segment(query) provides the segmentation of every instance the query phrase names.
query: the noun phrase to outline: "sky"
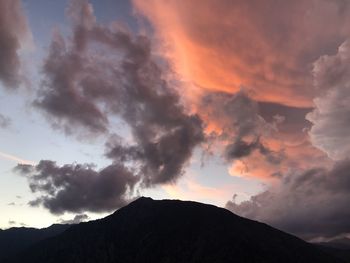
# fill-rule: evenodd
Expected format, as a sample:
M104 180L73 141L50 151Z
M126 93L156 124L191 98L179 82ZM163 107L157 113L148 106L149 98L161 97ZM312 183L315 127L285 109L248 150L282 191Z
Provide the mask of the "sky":
M158 199L194 200L224 207L239 215L263 222L308 240L326 240L350 235L350 135L350 2L343 0L301 0L291 1L269 0L200 0L181 1L171 0L49 0L0 0L0 228L19 226L46 227L54 223L75 222L103 217L142 195Z

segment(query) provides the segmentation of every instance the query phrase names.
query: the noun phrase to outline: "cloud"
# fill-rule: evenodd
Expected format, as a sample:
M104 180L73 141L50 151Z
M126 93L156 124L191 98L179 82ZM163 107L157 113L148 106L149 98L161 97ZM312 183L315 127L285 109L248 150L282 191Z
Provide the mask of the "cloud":
M13 220L9 220L8 223L8 225L12 226L17 225L21 226L22 227L27 227L27 225L25 223L19 222Z
M49 53L44 65L44 72L47 78L43 81L42 88L39 94L39 98L35 101L35 105L50 115L55 117L55 119L51 119L54 125L63 127L67 133L73 133L75 126L81 125L88 129L93 133L103 132L107 130L106 126L108 122L107 118L97 106L83 95L81 89L81 84L77 78L84 73L82 67L87 63L82 56L82 51L75 50L69 51L66 50L66 44L64 39L59 32L56 32L52 40Z
M67 11L73 26L73 36L67 40L58 32L55 33L44 67L45 77L35 105L43 111L57 127L63 127L67 133L80 133L80 128L85 129L95 135L103 134L107 135L116 133L110 123L111 118L119 117L128 124L132 135L132 142L129 146L116 141L108 144L107 155L117 163L126 160L133 162L137 174L142 177L145 186L155 184L173 182L183 173L183 168L192 154L193 149L205 139L202 130L202 120L196 115L188 114L182 104L178 93L167 80L162 68L156 62L157 58L151 53L151 45L149 39L145 36L135 36L115 25L107 26L98 24L93 14L93 7L86 1L72 1Z
M170 65L175 72L175 79L180 82L182 98L187 106L203 120L206 135L210 138L211 148L220 151L225 159L233 162L230 169L231 174L268 178L298 169L310 169L313 161L320 162L326 167L330 163L321 150L314 149L306 131L313 125L305 119L305 115L312 110L314 97L319 95L319 91L313 87L312 65L320 56L334 54L339 46L350 34L350 5L342 0L317 0L313 1L303 0L291 1L282 4L276 0L260 1L228 1L224 0L219 3L209 0L197 1L153 0L149 1L133 0L136 13L147 19L157 35L153 41L158 44L157 51L168 60Z
M197 182L195 178L190 178L186 177L186 178L177 184L167 184L162 186L162 188L171 198L185 200L197 200L201 202L210 203L223 203L230 195L230 190L216 187L211 187L203 185ZM229 188L231 187L226 187Z
M304 140L306 134L304 130L311 128L311 123L305 119L306 114L312 111L312 107L304 108L296 107L292 107L274 103L270 103L258 102L259 114L266 122L273 123L278 130L278 134L289 144L294 144Z
M206 127L206 132L213 145L210 147L222 153L223 158L230 164L229 173L235 176L249 176L270 179L271 175L276 175L284 171L289 169L289 165L296 168L302 166L306 162L294 154L295 148L301 151L305 154L310 153L312 160L320 155L312 151L307 150L310 145L306 141L307 133L303 132L306 127L311 126L305 120L305 115L308 110L269 103L260 103L251 98L245 90L241 89L239 92L232 94L220 92L211 92L203 96L200 106L198 108L202 119L207 125L207 119L214 127Z
M220 116L221 118L217 120L220 131L226 136L236 135L238 139L242 139L247 136L257 136L261 133L260 128L264 125L264 121L258 114L258 105L256 101L250 98L249 94L243 89L238 92L233 94L220 92L206 94L202 99L199 108L204 119L214 119L215 116Z
M261 145L259 138L270 133L272 128L270 124L265 121L259 114L258 109L258 103L250 97L248 93L243 88L239 92L232 94L221 92L214 92L208 93L202 98L198 107L198 111L202 118L207 124L211 122L215 124L212 130L207 128L207 132L210 135L214 135L215 139L220 139L227 142L228 146L227 147L226 158L231 159L238 158L248 154L255 148Z
M281 2L274 0L263 1L225 0L219 2L210 0L196 1L154 0L149 1L133 0L134 5L137 12L147 18L158 35L160 52L170 59L176 71L182 79L203 90L228 92L235 93L243 86L252 91L255 100L299 107L311 107L315 92L312 88L312 78L309 73L312 64L320 55L333 53L349 34L350 30L349 23L350 6L348 2L341 0L330 1L326 0L318 0L314 1L304 0ZM183 92L192 99L191 94L195 91L190 86Z
M22 8L20 0L14 0L10 1L6 0L0 0L0 71L0 80L4 85L5 88L11 89L17 87L21 81L20 70L20 60L18 52L23 46L26 39L30 38L31 33L28 27L26 18Z
M255 150L263 146L260 144L258 139L250 143L240 140L235 141L234 143L227 146L226 151L226 158L230 160L233 159L238 159L243 157L248 156Z
M0 113L0 128L4 128L2 129L8 128L11 124L11 119L5 116Z
M8 223L10 225L15 225L16 223L17 222L13 220L9 220Z
M75 215L75 217L73 219L69 220L62 220L64 219L59 220L59 223L62 224L79 224L81 222L87 221L91 218L86 214L78 214L80 215Z
M268 223L275 227L308 239L318 237L332 237L346 233L350 233L350 226L349 222L350 210L348 205L350 200L350 175L349 177L350 164L349 159L336 163L330 169L322 168L316 168L283 175L280 184L252 197L249 201L245 201L239 204L235 203L235 200L230 201L226 204L226 208L242 216Z
M22 164L35 165L35 162L34 161L26 160L21 158L7 153L1 152L0 153L0 158L2 158Z
M75 213L80 213L84 211L99 212L111 211L126 204L128 200L128 196L132 193L133 188L138 180L129 169L117 164L110 165L97 172L92 165L84 164L85 165L75 164L59 166L54 162L43 160L38 165L34 166L20 164L16 166L15 171L23 175L28 179L30 188L33 193L40 193L39 197L29 203L32 206L42 205L54 214L61 214L67 211Z
M136 8L150 19L163 41L159 57L154 54L154 48L148 36L135 35L115 23L108 25L98 23L91 4L83 0L71 1L66 12L72 26L71 36L65 37L56 29L43 68L43 80L34 104L46 115L53 126L62 129L68 134L80 136L86 132L90 135L107 138L105 155L113 164L97 171L92 165L71 164L60 166L51 161L42 161L35 167L20 165L16 168L28 176L31 189L40 196L30 204L42 205L54 213L92 211L96 212L109 211L126 203L134 188L173 184L182 175L194 149L204 143L213 143L212 149L219 151L227 162L231 164L230 173L277 179L283 181L287 175L299 174L313 167L313 162L320 162L325 168L329 164L323 153L312 147L304 129L311 127L304 115L311 110L312 99L317 92L308 87L312 87L311 64L322 54L331 54L349 32L347 25L349 10L349 5L340 6L340 1L308 1L300 0L281 4L272 0L262 3L258 1L222 1L218 4L205 0L199 6L195 1L185 2L171 1L149 1L149 7L141 1L134 1ZM114 122L117 117L129 126L131 139L127 141L119 137ZM116 187L114 192L101 192L107 185ZM194 19L190 10L196 10L196 19ZM170 62L173 73L164 62ZM172 74L179 78L173 81ZM326 15L330 21L323 20Z
M145 1L133 0L137 12L147 18L156 31L159 50L170 62L180 79L184 81L183 94L187 102L203 118L208 131L224 132L222 125L218 125L218 120L225 119L221 122L235 123L215 108L224 108L226 104L218 99L213 103L215 114L206 114L205 106L198 107L198 101L218 93L239 94L243 86L251 101L244 105L244 100L235 102L237 106L231 113L232 119L237 118L245 125L237 126L247 130L251 139L239 140L239 131L234 131L238 137L231 139L231 147L225 152L235 158L243 158L259 149L259 142L274 152L301 144L308 140L303 128L309 128L311 124L304 120L306 113L312 110L313 98L318 94L318 90L312 88L313 78L311 73L312 63L322 55L334 53L350 32L349 21L350 5L343 1L331 1L319 0L313 1L299 0L281 4L277 1L221 1L215 4L212 0L182 2L176 1ZM264 121L278 129L278 133L271 136L261 136L259 141L255 138L264 128L256 128ZM284 118L283 122L271 119L279 117ZM278 111L272 116L265 116L274 111Z
M350 122L349 118L350 114L350 40L348 40L339 47L337 54L330 56L325 55L318 59L314 64L314 78L316 86L321 94L314 100L315 107L313 111L307 115L307 119L313 124L309 134L314 145L324 151L334 160L340 160L350 157L350 138L348 132L350 128Z
M253 196L247 201L236 203L235 198L227 203L226 207L239 215L264 222L281 229L307 239L323 237L330 238L350 233L350 226L349 221L350 211L348 205L350 198L349 170L350 166L349 157L349 140L347 134L349 127L348 117L350 113L349 102L350 47L349 41L345 41L334 55L323 55L314 63L313 75L315 87L319 95L314 101L315 109L306 108L301 109L268 103L259 103L259 112L265 121L272 121L277 109L283 114L283 120L278 126L278 137L287 139L288 145L284 151L285 156L279 164L279 172L275 174L277 179L263 192ZM265 173L272 167L266 167L266 163L262 163L257 149L259 144L254 140L249 143L239 143L233 144L233 157L242 157L232 165L231 174L248 173L252 173L256 175ZM302 140L307 134L300 131L309 128L310 141L306 138ZM335 162L325 157L315 146L329 155ZM309 122L299 120L309 111L306 118ZM295 140L290 136L291 132L298 135ZM267 143L271 145L271 140ZM296 144L292 141L300 142Z

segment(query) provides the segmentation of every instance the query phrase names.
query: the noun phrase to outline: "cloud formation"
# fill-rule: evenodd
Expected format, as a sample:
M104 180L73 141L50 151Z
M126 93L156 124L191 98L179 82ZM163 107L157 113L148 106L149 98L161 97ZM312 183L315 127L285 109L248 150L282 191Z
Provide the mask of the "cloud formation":
M330 56L325 55L318 59L314 64L314 78L316 86L321 94L314 101L315 109L307 115L307 119L312 122L313 125L309 133L313 144L328 154L333 160L341 160L345 158L350 158L350 139L349 134L350 126L350 122L349 118L350 114L350 40L346 40L339 48L337 54Z
M7 160L15 162L21 164L35 165L36 163L33 161L28 160L20 158L21 157L16 156L6 153L0 151L0 158L3 158Z
M77 214L79 215L75 215L73 219L67 220L59 220L59 223L62 224L78 224L85 221L89 220L91 218L86 214Z
M202 128L202 121L199 116L187 113L176 90L167 80L162 68L151 51L151 44L147 36L137 36L115 24L105 25L97 23L91 4L84 0L74 0L70 2L66 13L72 25L72 37L66 38L56 29L43 68L44 77L34 105L46 115L53 126L64 130L67 134L80 135L86 132L90 135L107 137L106 155L113 163L97 172L92 165L82 164L67 164L59 167L54 161L43 160L36 166L18 165L16 170L27 176L31 190L40 196L29 204L34 205L42 205L53 213L60 214L67 211L78 213L85 211L101 212L115 209L125 204L134 187L148 187L158 184L175 182L181 175L195 147L205 140ZM112 123L118 117L129 126L132 138L128 142L120 140Z
M349 34L350 5L347 1L339 0L332 1L324 0L311 1L307 0L300 0L284 2L273 0L263 1L227 0L219 1L207 0L199 1L153 0L149 1L133 0L136 10L151 22L162 41L160 49L172 62L174 67L181 77L201 89L213 91L237 92L243 86L252 91L255 100L278 103L289 106L306 107L312 106L312 102L315 92L312 88L312 77L309 73L313 62L323 54L332 54ZM185 94L193 91L189 90Z
M315 107L306 117L312 123L309 132L312 144L328 154L335 162L330 166L330 160L310 162L313 167L298 169L290 163L290 166L295 170L285 171L280 174L282 181L263 192L254 196L248 201L237 204L234 200L227 203L226 207L234 212L247 217L268 223L285 231L290 232L305 238L334 237L350 233L350 226L349 222L350 212L347 205L350 200L350 176L349 171L350 166L349 157L350 151L348 146L350 142L348 137L349 123L348 117L350 113L349 102L350 46L348 40L339 46L337 54L321 56L314 64L313 75L316 87L320 94L314 101Z
M161 68L156 62L152 54L149 40L144 36L136 36L115 26L105 26L96 23L92 7L87 1L72 1L67 12L72 21L73 27L72 44L67 42L57 31L44 66L45 79L40 92L40 96L35 103L38 107L57 120L69 133L77 127L83 127L96 134L103 133L114 133L113 128L108 125L110 117L117 116L121 118L129 125L133 137L134 145L109 145L107 156L119 162L124 160L133 161L140 168L138 174L143 175L143 182L147 185L174 181L182 172L183 167L191 156L194 147L204 140L201 119L195 115L188 115L181 103L177 92L167 82Z
M11 119L5 116L0 113L0 128L8 128L11 124Z
M205 95L202 99L199 107L201 116L205 120L214 120L215 129L207 131L212 138L217 141L222 141L224 145L223 154L224 158L228 161L239 159L251 155L254 151L258 151L269 160L272 160L272 152L268 147L263 144L262 140L267 139L276 132L275 119L268 122L260 115L259 104L249 96L249 95L243 88L239 92L232 94L221 92L211 92Z
M295 234L308 239L318 237L333 237L350 232L350 225L349 220L350 214L350 210L348 205L350 200L350 163L348 159L334 164L330 169L321 168L317 168L301 171L297 173L283 175L280 185L271 188L261 193L251 197L251 199L238 204L234 200L227 202L226 207L233 212L245 217L265 222L285 231Z
M20 0L0 0L0 80L4 85L5 88L11 89L17 87L21 81L20 70L20 59L18 53L22 46L21 46L30 35L30 31L28 27L26 18Z
M28 179L31 192L41 194L38 198L30 202L30 206L35 206L42 205L54 214L61 214L67 211L75 213L80 213L84 211L99 212L111 211L126 204L128 199L128 194L130 194L135 184L138 180L129 169L117 164L110 165L100 170L95 170L93 166L88 164L81 165L77 164L58 166L55 162L42 160L38 165L34 166L20 164L16 166L15 170L26 177Z
M349 149L349 95L349 41L343 42L350 36L350 3L340 0L331 1L325 0L302 0L283 2L273 0L265 1L200 1L150 1L134 0L135 10L149 21L157 34L159 52L169 59L174 69L186 86L183 93L187 103L200 115L205 124L206 133L219 140L226 160L233 160L230 174L240 174L264 177L271 175L275 179L266 192L254 196L250 201L240 204L229 202L228 207L244 216L258 219L304 237L314 237L318 235L333 236L349 231L347 222L349 217L348 210L345 206L349 199L347 185ZM243 86L246 94L241 92Z
M347 132L349 128L348 117L350 113L349 106L349 77L350 53L349 42L345 41L339 48L337 54L321 56L314 64L314 82L320 94L314 101L315 107L311 113L306 115L312 126L309 132L312 144L316 146L328 154L332 159L338 161L328 168L319 166L325 162L313 162L313 168L296 170L282 173L280 184L276 185L261 193L254 196L248 201L237 204L234 200L227 203L227 208L240 215L268 223L285 231L290 232L305 238L327 237L336 237L350 232L349 218L350 212L347 205L350 201L349 174L349 153ZM292 164L288 166L295 168Z
M349 22L350 6L343 1L318 0L314 1L299 0L281 4L276 0L263 1L223 1L219 3L210 0L181 2L177 1L145 1L133 0L136 11L149 21L157 33L158 52L168 59L176 74L176 78L183 84L182 91L183 98L189 107L203 119L206 134L223 145L214 144L216 149L220 149L226 160L234 160L229 173L266 178L286 172L291 169L310 168L312 160L325 160L322 152L312 148L306 130L311 126L304 116L313 108L313 99L318 92L313 86L312 63L322 55L334 53L350 32Z
M17 222L13 220L9 220L8 223L10 225L15 225L16 223Z
M298 108L272 103L268 103L256 102L246 90L242 89L239 92L232 94L221 92L209 92L203 96L199 105L197 105L198 112L206 125L205 130L211 144L210 148L222 154L222 157L230 164L229 173L234 176L243 176L256 177L269 180L291 169L309 168L313 165L313 161L318 162L322 161L326 165L325 159L327 157L320 151L314 148L308 140L308 134L304 131L312 125L305 119L305 114L311 110L311 108Z

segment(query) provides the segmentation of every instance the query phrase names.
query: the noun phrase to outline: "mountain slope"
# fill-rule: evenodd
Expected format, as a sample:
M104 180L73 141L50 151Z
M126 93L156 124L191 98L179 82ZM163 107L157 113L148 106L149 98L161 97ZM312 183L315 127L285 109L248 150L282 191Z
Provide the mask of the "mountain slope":
M268 262L273 263L304 262L333 263L340 262L306 242L261 223L242 218L225 209L199 203L170 200L155 201L149 198L141 198L103 219L73 226L60 235L38 243L29 249L13 262L43 262L48 263L69 262L113 262L132 263L155 262L159 263L184 262L214 263L219 262Z
M326 242L316 243L320 248L328 253L340 258L344 260L345 262L350 263L350 239L348 238L339 238L341 239L337 239L330 241Z
M0 230L0 262L6 258L18 254L32 245L40 241L57 235L61 233L70 227L70 225L65 225L55 224L49 227L41 229L29 228L22 227L16 228L16 227L5 230Z
M350 250L350 239L348 238L338 238L340 239L335 239L327 242L323 242L319 243L318 244L323 246L335 248L337 249Z
M344 262L345 263L350 263L350 249L343 249L331 247L329 247L325 245L320 245L319 248L329 254L334 256L335 257L343 260Z

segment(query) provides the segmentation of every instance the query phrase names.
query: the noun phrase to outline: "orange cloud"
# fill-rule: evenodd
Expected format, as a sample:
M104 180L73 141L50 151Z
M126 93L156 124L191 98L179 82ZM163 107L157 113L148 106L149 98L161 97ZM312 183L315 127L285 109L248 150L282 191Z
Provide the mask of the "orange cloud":
M34 161L26 160L16 156L12 155L2 152L0 152L0 157L4 159L16 162L20 164L35 165L37 164Z
M332 52L337 48L341 39L349 33L349 28L344 26L349 18L345 10L350 8L341 6L341 1L317 1L301 0L282 2L271 0L266 1L254 0L219 1L207 0L195 1L159 0L134 0L135 9L147 18L154 27L162 40L161 49L173 64L175 71L185 80L197 87L211 91L223 91L232 93L236 92L243 86L252 91L254 99L261 101L274 102L286 105L300 107L311 107L314 94L310 72L311 63L321 55ZM183 92L190 93L194 90L189 84Z
M194 0L188 1L166 0L133 0L136 12L144 16L154 28L157 35L158 51L171 63L177 79L183 82L180 92L191 110L200 115L205 124L205 133L215 138L211 148L219 152L224 151L225 147L239 139L251 142L259 138L271 153L270 158L277 158L281 155L280 161L269 160L267 155L256 149L247 155L234 160L229 169L232 175L251 176L270 181L271 174L286 173L292 169L305 169L317 163L327 164L327 157L310 143L305 128L310 128L310 124L305 122L305 115L313 106L313 99L317 92L312 83L312 63L322 55L334 53L342 41L350 32L350 6L342 1L310 0L281 1L269 0L264 1L258 0ZM247 103L243 100L238 106L224 105L226 99L231 104L232 100L219 93L238 94L242 92L254 102ZM260 106L264 107L267 116L261 115ZM213 96L214 102L209 103L204 100Z
M304 138L300 139L299 143L291 144L287 137L269 138L269 140L264 142L266 147L275 153L276 158L280 158L280 160L276 162L272 162L266 159L260 152L256 151L250 155L238 160L233 161L231 165L228 169L229 174L233 176L244 177L253 177L272 182L282 174L287 174L296 171L307 170L312 168L316 165L318 166L331 167L332 162L325 153L313 146L308 139L306 134L304 134Z
M220 204L224 205L227 200L231 198L232 194L232 189L238 190L238 194L243 195L247 195L243 192L241 192L238 186L228 185L219 188L211 187L206 186L199 183L196 179L194 175L190 175L176 184L168 184L161 186L164 191L172 198L184 200L197 200L203 202L216 204Z

